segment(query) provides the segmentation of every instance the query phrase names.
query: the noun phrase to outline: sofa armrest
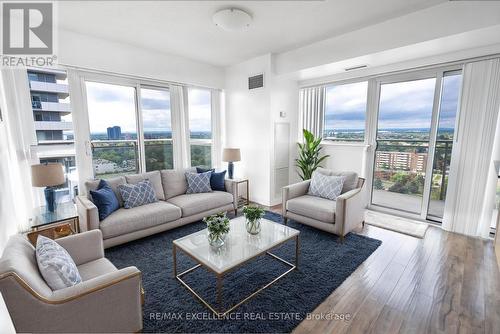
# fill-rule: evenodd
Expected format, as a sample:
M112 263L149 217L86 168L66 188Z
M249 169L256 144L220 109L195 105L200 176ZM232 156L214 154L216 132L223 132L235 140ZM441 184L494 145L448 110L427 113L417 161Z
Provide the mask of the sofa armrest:
M238 193L238 188L237 190L238 185L234 180L228 179L226 179L224 180L225 184L226 192L231 193L233 196L233 205L234 209L236 209L238 204L238 197L237 199Z
M307 193L309 188L310 182L310 180L306 180L290 185L286 186L282 188L282 214L285 218L286 214L286 204L288 200L308 194Z
M76 202L77 210L79 217L80 231L86 231L100 228L99 227L99 217L97 207L87 197L83 196L76 196Z
M65 249L70 255L77 266L87 262L99 259L104 257L103 238L100 229L89 231L57 239L55 241Z
M339 224L339 235L344 236L355 228L364 221L365 203L363 195L362 188L356 188L345 193L337 197L336 202L336 209L335 213L336 219L335 224Z

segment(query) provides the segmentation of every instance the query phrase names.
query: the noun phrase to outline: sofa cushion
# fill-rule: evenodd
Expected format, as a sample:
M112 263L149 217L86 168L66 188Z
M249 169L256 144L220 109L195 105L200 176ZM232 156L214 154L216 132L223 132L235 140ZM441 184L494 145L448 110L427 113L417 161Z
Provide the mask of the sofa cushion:
M109 185L105 180L101 180L96 190L90 190L89 192L91 196L93 202L97 208L98 212L99 220L103 220L113 212L119 209L120 207L118 200L112 189Z
M210 180L212 173L211 171L201 173L192 173L188 172L185 174L187 179L188 187L186 193L187 194L199 193L212 192L210 184Z
M156 197L155 192L149 179L147 179L134 184L125 184L118 187L124 201L124 208L128 209L140 206L158 201Z
M181 208L183 217L189 216L213 209L226 205L233 203L233 198L232 194L226 192L214 191L215 192L206 193L186 194L177 196L169 199L168 201L176 206Z
M327 169L321 167L317 167L316 171L324 175L335 176L344 176L344 182L341 194L357 188L358 178L358 174L354 172L337 172Z
M126 179L122 176L106 179L106 181L110 186L115 194L121 207L123 207L123 200L120 193L119 194L118 186L126 183ZM85 181L85 187L87 191L88 196L87 194L88 199L92 201L91 195L90 194L90 190L91 190L95 191L100 183L100 179L95 179L97 180L89 180Z
M181 217L181 209L169 203L162 201L157 202L129 209L121 208L105 219L100 224L100 228L104 239L113 237L148 228L175 220Z
M126 182L130 184L135 184L146 179L149 179L152 185L155 192L156 198L159 200L165 200L164 190L162 184L160 171L153 171L145 173L128 175L125 176Z
M46 282L51 288L53 290L57 290L73 286L81 282L82 279L75 263L67 251L55 241L46 237L39 235L37 239L36 248L36 257L39 270Z
M334 201L310 195L305 195L298 197L294 198L287 201L286 205L286 209L291 212L300 215L315 219L323 222L330 223L335 223L335 216L336 202Z
M99 259L95 260L82 264L78 266L78 270L82 279L82 281L86 281L90 279L104 275L118 270L108 259L104 258Z
M185 175L186 172L196 172L196 168L187 168L189 169L177 170L160 170L163 188L166 200L167 199L186 193L188 187L187 182Z

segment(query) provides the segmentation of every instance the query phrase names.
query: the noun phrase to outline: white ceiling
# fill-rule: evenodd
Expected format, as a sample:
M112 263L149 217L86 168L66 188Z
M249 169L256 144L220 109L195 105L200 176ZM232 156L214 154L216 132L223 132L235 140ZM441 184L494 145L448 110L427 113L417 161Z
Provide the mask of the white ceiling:
M165 53L178 55L217 66L228 66L263 54L283 52L321 40L338 35L445 2L448 0L347 0L303 1L294 1L64 1L58 2L58 20L59 28L93 36L116 41ZM227 32L220 29L212 23L212 16L218 9L233 7L242 8L252 14L254 20L248 31L238 32Z

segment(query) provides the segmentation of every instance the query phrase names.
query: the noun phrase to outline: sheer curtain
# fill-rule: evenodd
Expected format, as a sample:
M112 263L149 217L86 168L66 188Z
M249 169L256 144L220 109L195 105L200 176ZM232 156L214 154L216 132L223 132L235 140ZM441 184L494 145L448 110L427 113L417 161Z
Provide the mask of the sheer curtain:
M180 85L170 85L171 111L173 136L174 168L177 169L181 169L189 166L190 157L189 156L189 128L187 110L187 88Z
M443 223L443 228L450 231L473 236L487 237L494 203L494 196L489 185L492 181L492 152L500 104L500 59L494 59L467 63L464 68L461 104L451 165Z
M3 120L0 124L0 157L1 161L0 178L0 249L2 248L8 236L17 232L27 231L29 224L29 220L33 207L40 205L38 193L31 185L31 172L30 165L37 160L32 158L30 149L32 145L36 144L36 139L34 131L26 70L14 69L1 69L0 96Z
M302 129L306 129L313 133L317 137L321 137L323 132L325 108L326 88L323 86L314 87L301 88L299 100L300 98L299 120L300 124L299 129L299 138L303 138Z

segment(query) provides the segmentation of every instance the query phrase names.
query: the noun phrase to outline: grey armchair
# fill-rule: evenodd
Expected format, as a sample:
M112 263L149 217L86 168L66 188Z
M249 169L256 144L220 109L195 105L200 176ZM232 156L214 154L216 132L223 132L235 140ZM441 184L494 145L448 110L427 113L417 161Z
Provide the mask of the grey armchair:
M282 214L286 225L288 219L292 219L300 223L308 225L340 236L340 241L343 241L344 236L360 225L364 225L364 220L365 202L363 198L362 188L365 180L358 177L356 173L352 172L341 172L339 173L318 167L317 171L326 175L343 175L345 180L341 195L334 201L310 195L308 195L310 180L303 181L298 183L287 186L282 189Z
M54 291L46 284L38 269L34 247L21 235L11 236L0 261L0 291L3 296L17 332L136 332L142 330L142 308L141 273L136 267L129 267L119 270L104 257L102 234L98 229L87 232L55 240L71 254L79 270L83 282L74 286Z

